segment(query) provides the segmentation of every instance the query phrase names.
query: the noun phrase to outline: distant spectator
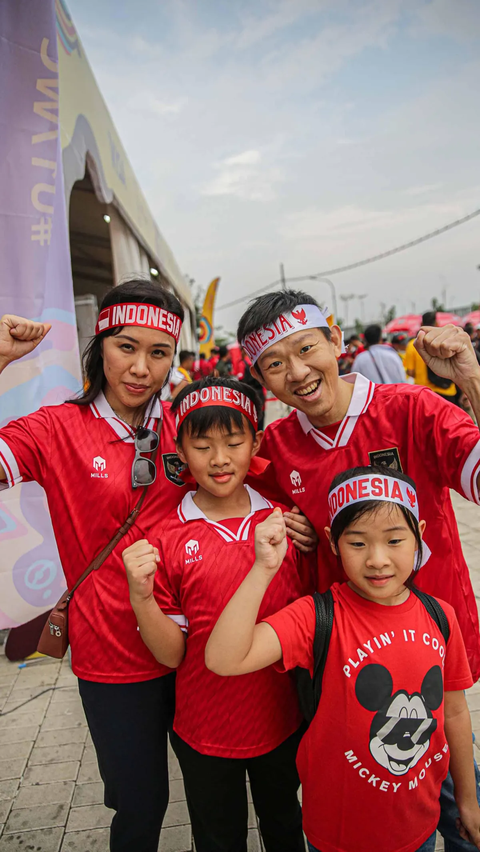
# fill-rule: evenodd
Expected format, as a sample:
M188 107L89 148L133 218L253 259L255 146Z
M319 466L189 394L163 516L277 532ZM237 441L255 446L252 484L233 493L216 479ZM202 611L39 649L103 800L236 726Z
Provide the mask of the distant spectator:
M221 346L219 349L219 359L216 365L216 370L219 377L223 378L230 377L232 369L231 358L230 354L226 346Z
M215 369L219 359L219 351L218 347L215 347L210 350L210 356L209 363L212 374Z
M390 345L397 353L401 359L404 365L405 355L409 338L408 334L405 332L399 332L393 336Z
M356 357L354 363L354 371L360 373L377 384L384 384L403 383L407 380L400 356L391 347L381 343L382 335L382 328L378 325L371 325L366 328L364 334L367 350Z
M436 376L428 367L414 346L413 338L407 345L404 364L407 375L413 377L414 383L428 388L455 403L457 391L455 384L441 377ZM437 327L436 315L436 311L428 311L422 315L422 326Z
M174 399L183 387L192 382L191 372L193 369L195 355L196 354L188 350L181 350L179 354L179 360L180 364L178 368L173 368L170 377L170 388L171 398Z
M200 353L199 359L195 365L193 372L193 380L199 380L205 378L211 375L212 371L209 360L206 359L205 353Z

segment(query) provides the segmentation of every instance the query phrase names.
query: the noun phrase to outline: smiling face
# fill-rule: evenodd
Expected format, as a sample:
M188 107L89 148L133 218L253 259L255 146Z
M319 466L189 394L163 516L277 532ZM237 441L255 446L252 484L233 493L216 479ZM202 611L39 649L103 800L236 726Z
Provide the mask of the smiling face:
M107 337L102 342L103 365L106 382L105 395L110 405L118 415L127 419L131 418L132 410L144 408L153 395L161 390L171 366L175 350L175 341L171 336L162 331L132 326L124 326L119 334Z
M305 413L312 424L318 426L336 422L344 417L349 405L353 387L345 382L339 380L337 358L341 352L341 330L334 325L331 329L331 341L327 340L320 328L307 329L296 332L275 343L259 356L257 363L260 372L254 370L260 381L282 402Z
M243 489L243 483L249 467L251 458L259 449L261 438L261 432L255 438L245 417L241 417L244 422L243 432L232 423L231 431L221 428L210 428L206 434L192 436L188 430L188 421L182 431L181 442L177 442L177 452L182 461L187 464L199 487L199 491L203 490L214 497L225 501L232 497L239 489Z
M402 603L408 595L405 583L413 571L416 555L416 543L414 534L408 526L402 511L399 507L391 503L384 503L381 507L358 518L345 528L338 542L339 554L351 588L363 597L384 605L396 605ZM422 534L426 523L420 520L419 527ZM331 532L326 528L327 536Z

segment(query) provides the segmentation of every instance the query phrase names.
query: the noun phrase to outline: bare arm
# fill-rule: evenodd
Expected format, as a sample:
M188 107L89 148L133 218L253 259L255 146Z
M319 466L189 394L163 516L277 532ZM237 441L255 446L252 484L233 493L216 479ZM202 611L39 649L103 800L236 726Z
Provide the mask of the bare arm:
M189 383L185 378L184 380L179 382L174 388L171 392L171 396L172 400L179 394L181 390L186 387Z
M287 549L285 525L281 510L277 508L263 523L258 525L255 532L255 544L256 560L251 570L225 608L213 630L206 647L205 661L208 668L219 675L237 675L249 673L266 667L282 658L282 649L275 631L266 623L256 624L259 609L266 590L282 563Z
M462 838L472 843L480 850L480 809L477 802L476 789L476 783L473 760L472 728L470 716L465 696L463 691L447 691L444 697L445 731L450 751L450 771L453 779L455 800L460 814L460 821L457 827Z
M35 349L42 341L52 326L48 323L40 323L12 315L4 315L0 320L0 375L11 361L17 360ZM7 475L0 462L0 481L6 480Z
M143 539L123 551L122 557L126 570L130 593L130 601L135 614L143 641L157 660L164 665L175 668L181 663L185 654L185 638L180 626L162 612L153 595L154 581L154 576L157 569L158 550Z

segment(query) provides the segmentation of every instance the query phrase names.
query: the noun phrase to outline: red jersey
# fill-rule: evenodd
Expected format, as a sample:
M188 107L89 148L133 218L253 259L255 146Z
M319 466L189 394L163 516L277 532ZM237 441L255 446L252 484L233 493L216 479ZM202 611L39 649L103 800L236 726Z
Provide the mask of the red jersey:
M462 632L474 678L480 677L480 642L476 601L461 546L449 491L451 487L471 501L480 503L475 478L480 469L480 431L467 414L424 387L405 385L375 385L360 374L352 374L340 380L356 383L349 408L342 422L321 430L314 427L303 413L297 411L267 427L260 454L271 460L275 479L267 469L266 475L275 487L272 491L280 499L297 504L314 525L319 535L318 562L318 589L324 592L335 580L344 579L337 559L333 554L323 531L329 524L327 499L329 487L335 475L355 466L384 464L408 474L416 483L421 518L426 520L425 542L431 553L416 580L418 587L447 601L454 607Z
M233 677L219 677L205 667L205 646L212 630L226 604L249 572L255 560L254 543L255 527L271 514L273 505L249 488L252 512L245 518L216 522L209 520L193 501L194 491L189 491L176 511L168 517L158 535L158 546L161 560L157 577L158 601L163 611L188 630L186 656L177 671L174 729L181 738L200 753L227 758L248 758L264 754L274 749L298 729L302 721L293 679L269 667L256 673ZM303 580L293 545L289 542L289 548L281 569L269 587L262 604L258 620L299 598L309 586L307 576Z
M345 583L332 586L335 615L318 710L300 745L296 762L303 787L303 826L310 843L325 852L415 852L436 829L440 813L440 787L448 771L449 755L444 729L443 691L462 690L473 684L459 627L452 607L442 602L451 630L446 650L442 633L414 593L402 605L386 607L360 597ZM283 661L276 666L281 672L299 666L312 670L315 614L312 596L301 599L266 620L275 630L282 646Z
M134 455L134 431L116 417L102 393L89 407L70 404L43 407L36 412L11 422L0 431L0 461L7 473L7 486L24 481L36 481L45 489L57 544L68 587L72 586L97 554L103 549L126 519L142 493L142 489L132 490L131 471ZM121 555L124 549L141 538L135 523L100 568L88 577L75 593L69 607L69 631L72 648L72 669L79 678L101 682L131 682L152 679L171 670L158 663L142 641L129 600L128 585ZM175 452L174 438L176 430L169 404L157 403L146 426L155 429L163 408L163 423L157 459L157 480L149 488L139 517L146 534L179 503L185 486L175 471L179 462Z

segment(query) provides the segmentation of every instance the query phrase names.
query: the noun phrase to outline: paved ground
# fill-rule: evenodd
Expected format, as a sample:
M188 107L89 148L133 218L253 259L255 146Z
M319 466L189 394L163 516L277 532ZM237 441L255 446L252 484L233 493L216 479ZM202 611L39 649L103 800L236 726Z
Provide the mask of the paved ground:
M108 852L108 827L113 813L102 804L102 789L93 749L78 696L75 678L66 661L58 662L47 660L32 662L22 669L0 656L0 709L5 715L0 716L0 852ZM171 753L171 796L159 849L163 852L188 852L193 847L180 769ZM480 510L455 495L454 499L465 555L471 571L476 597L480 601ZM480 743L480 682L471 689L469 697L473 728ZM249 840L249 852L261 849L254 813L251 805ZM36 694L34 700L12 713L7 712ZM56 687L43 694L38 694L50 687ZM440 839L437 849L444 849Z

